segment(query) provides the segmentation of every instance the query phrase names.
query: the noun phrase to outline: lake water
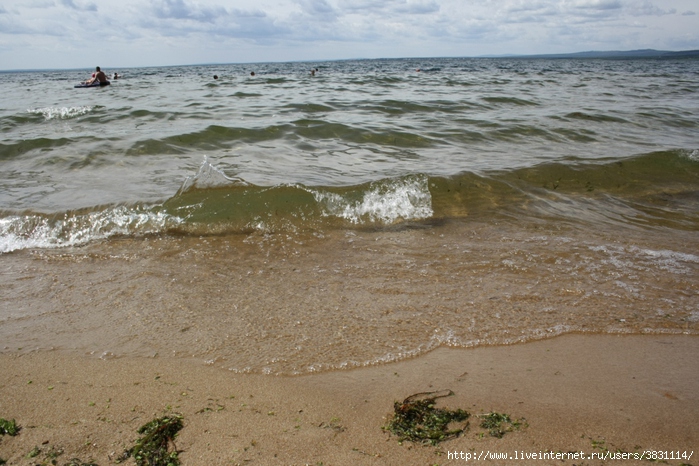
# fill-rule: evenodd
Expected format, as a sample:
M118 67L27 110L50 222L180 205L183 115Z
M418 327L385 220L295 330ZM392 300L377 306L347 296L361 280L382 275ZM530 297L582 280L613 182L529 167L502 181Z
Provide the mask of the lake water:
M2 351L63 350L107 358L125 356L194 358L232 371L293 374L382 363L417 355L441 345L466 346L513 343L573 332L699 334L699 60L404 59L118 69L121 78L102 88L73 89L90 71L0 72L0 342Z

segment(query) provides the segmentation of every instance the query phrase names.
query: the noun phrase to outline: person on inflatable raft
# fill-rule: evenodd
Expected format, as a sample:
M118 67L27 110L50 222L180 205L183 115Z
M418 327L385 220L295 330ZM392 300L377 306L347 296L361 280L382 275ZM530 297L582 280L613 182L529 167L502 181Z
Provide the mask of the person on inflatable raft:
M96 66L96 72L92 78L84 82L85 85L92 85L98 82L100 86L109 85L110 83L107 78L106 73L102 72L99 66Z

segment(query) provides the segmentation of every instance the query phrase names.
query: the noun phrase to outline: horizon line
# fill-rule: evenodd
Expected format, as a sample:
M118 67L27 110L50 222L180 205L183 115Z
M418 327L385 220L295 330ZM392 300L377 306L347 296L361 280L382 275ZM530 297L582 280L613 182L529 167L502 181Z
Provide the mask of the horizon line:
M311 59L248 62L220 62L177 64L130 66L116 66L110 68L119 69L154 68L200 66L212 66L245 65L276 63L335 62L361 60L406 60L439 59L449 58L454 59L498 59L527 58L534 59L557 58L612 58L616 57L635 58L657 58L667 55L686 54L699 56L699 49L673 50L641 49L631 50L593 50L576 52L515 54L492 54L473 56L413 56L369 58L359 58ZM30 68L0 69L0 73L51 71L81 71L94 68L90 66L83 68Z

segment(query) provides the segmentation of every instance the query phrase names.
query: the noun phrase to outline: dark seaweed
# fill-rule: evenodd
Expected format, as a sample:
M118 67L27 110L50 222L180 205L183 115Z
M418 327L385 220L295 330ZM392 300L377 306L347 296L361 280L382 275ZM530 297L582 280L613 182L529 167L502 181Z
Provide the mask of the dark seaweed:
M398 437L402 441L406 440L434 445L445 440L459 436L464 430L466 425L459 427L450 427L451 423L465 422L471 414L461 409L451 410L444 408L436 408L435 403L436 399L454 395L450 390L446 392L431 392L415 394L407 398L402 402L394 402L394 415L385 428Z
M522 424L522 419L513 421L509 415L493 412L479 416L482 420L480 427L486 429L490 435L497 438L501 438L508 432L515 430L519 430Z
M180 463L177 450L174 441L178 433L183 427L182 415L172 415L153 420L142 426L138 431L142 436L130 451L128 456L133 456L138 466L179 466ZM170 450L171 442L174 448Z

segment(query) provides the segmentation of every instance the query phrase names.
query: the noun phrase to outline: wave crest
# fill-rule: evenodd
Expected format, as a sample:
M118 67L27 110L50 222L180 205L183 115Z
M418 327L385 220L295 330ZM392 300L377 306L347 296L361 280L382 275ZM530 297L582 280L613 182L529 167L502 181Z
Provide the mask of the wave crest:
M236 185L241 186L245 186L249 184L240 178L233 177L229 177L220 169L208 162L208 158L205 157L197 172L194 176L188 176L183 183L177 194L181 195L193 189L209 189Z
M181 219L151 208L143 207L117 206L83 213L69 212L56 216L33 214L11 216L0 219L0 254L22 249L35 248L52 248L83 245L98 240L120 235L137 236L162 232L181 223Z
M61 119L69 119L84 115L92 111L94 107L86 106L82 106L78 107L64 107L58 108L54 107L50 107L34 109L28 109L27 112L31 114L35 114L42 115L46 120Z
M391 223L402 220L413 220L429 218L433 215L432 200L429 188L428 177L424 175L416 175L398 179L383 180L371 184L368 189L362 193L361 199L353 199L352 193L345 195L330 192L318 191L311 191L317 202L324 207L324 216L335 216L349 221L354 224L360 224L368 222Z

